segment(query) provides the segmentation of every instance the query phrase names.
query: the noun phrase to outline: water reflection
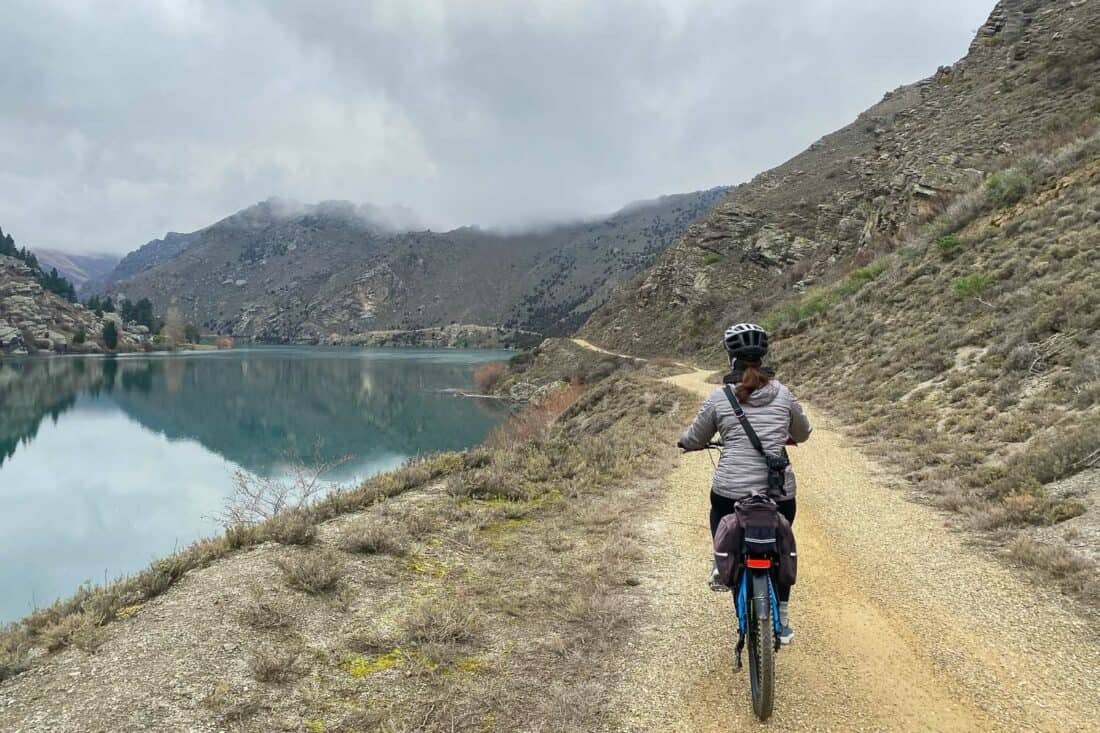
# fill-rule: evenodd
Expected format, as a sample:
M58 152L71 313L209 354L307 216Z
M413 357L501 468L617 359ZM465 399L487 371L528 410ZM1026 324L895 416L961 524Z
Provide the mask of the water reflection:
M212 353L116 358L74 358L0 361L0 554L0 622L24 615L34 600L42 605L73 590L79 582L133 571L154 558L217 528L211 519L231 489L230 475L237 466L264 476L277 475L289 459L312 463L318 440L322 460L353 455L335 478L349 480L399 465L406 457L420 452L461 449L481 441L504 414L498 404L446 395L440 389L469 386L476 365L501 353L440 351L364 351L269 348Z

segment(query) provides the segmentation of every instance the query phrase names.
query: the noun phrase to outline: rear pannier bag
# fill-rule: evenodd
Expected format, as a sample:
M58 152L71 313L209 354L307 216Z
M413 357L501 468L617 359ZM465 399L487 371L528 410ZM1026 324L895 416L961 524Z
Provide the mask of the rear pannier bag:
M789 521L779 513L776 503L765 495L755 494L736 502L734 512L721 519L714 537L714 552L720 583L732 587L743 554L770 555L776 564L776 582L786 585L794 585L797 572L797 556L794 537Z

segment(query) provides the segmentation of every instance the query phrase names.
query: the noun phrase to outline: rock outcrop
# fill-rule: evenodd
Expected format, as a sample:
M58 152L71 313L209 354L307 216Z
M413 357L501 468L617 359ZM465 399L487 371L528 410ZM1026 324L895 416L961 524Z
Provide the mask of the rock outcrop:
M108 320L115 319L118 332L117 351L132 351L142 348L151 339L147 330L135 324L124 324L116 313L105 313L101 318L78 303L72 303L46 290L35 280L32 269L17 258L0 255L0 354L21 355L31 353L100 353L106 350L102 340L102 331Z

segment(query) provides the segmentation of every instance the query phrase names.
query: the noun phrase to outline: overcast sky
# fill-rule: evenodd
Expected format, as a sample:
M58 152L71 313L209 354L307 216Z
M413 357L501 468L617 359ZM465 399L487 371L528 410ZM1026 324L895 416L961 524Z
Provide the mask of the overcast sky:
M187 1L0 0L0 225L22 245L85 251L128 251L168 230L192 231L271 195L311 202L331 198L411 207L433 229L469 224L504 226L608 212L636 199L741 182L795 154L881 98L884 91L922 78L961 57L994 0L629 0L385 0Z

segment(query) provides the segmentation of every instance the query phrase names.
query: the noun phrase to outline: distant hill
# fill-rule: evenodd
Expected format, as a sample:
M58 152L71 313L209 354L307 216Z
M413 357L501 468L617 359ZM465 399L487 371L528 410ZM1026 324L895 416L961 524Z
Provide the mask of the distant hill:
M100 281L116 268L120 260L120 256L106 253L88 254L67 253L61 250L38 248L34 252L42 268L47 271L54 268L75 286L78 294L84 295L86 284Z
M310 206L279 200L264 201L190 235L172 235L148 244L124 258L109 279L108 291L119 297L151 299L158 313L176 306L183 318L209 330L262 341L320 343L364 342L371 331L411 331L456 323L492 326L550 334L570 332L607 299L615 286L646 267L729 189L719 188L633 204L606 218L509 233L467 227L444 233L399 230L413 222L379 209L332 201Z

